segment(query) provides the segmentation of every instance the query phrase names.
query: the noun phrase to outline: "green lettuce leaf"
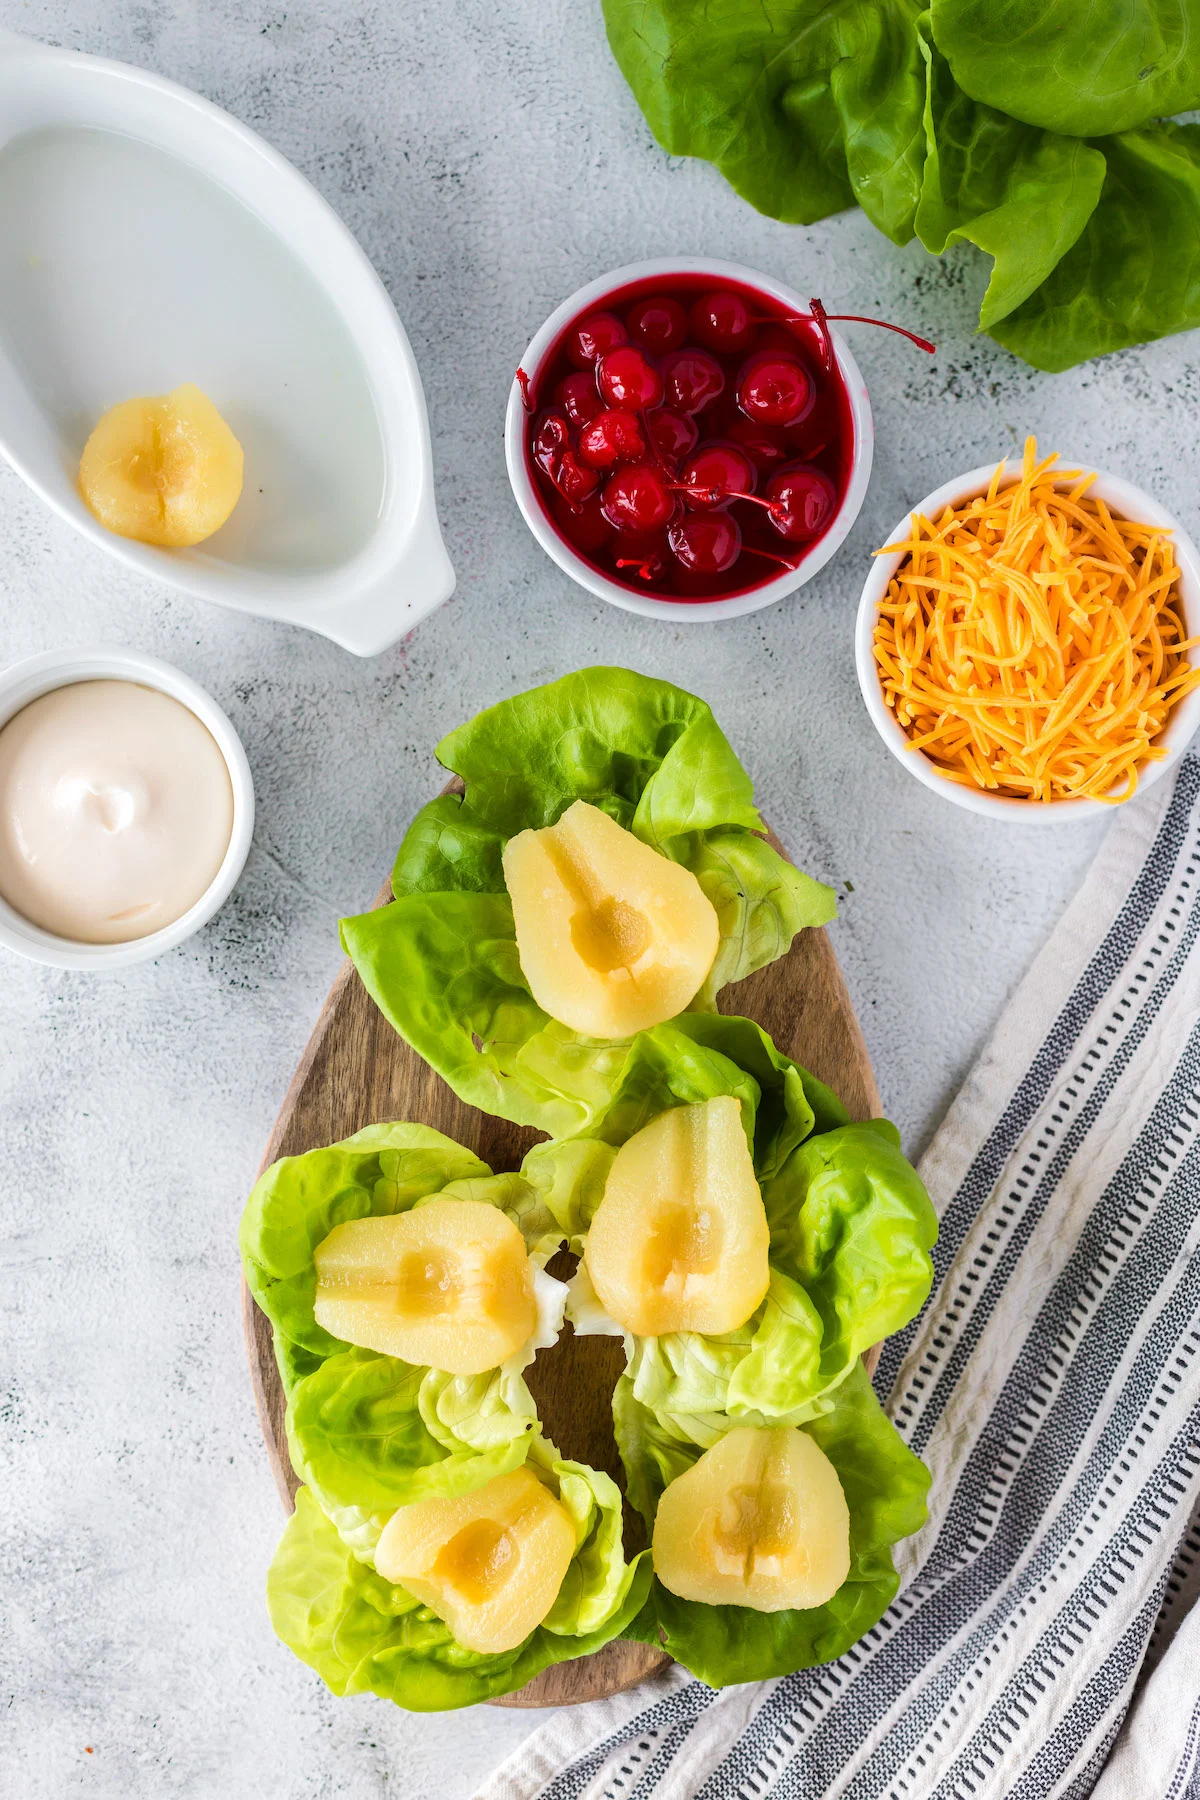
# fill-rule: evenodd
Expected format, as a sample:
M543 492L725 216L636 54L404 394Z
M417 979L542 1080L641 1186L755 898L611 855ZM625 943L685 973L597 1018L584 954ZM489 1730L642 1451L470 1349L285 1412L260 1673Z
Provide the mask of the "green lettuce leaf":
M929 1472L903 1442L883 1411L860 1364L838 1389L831 1409L803 1426L833 1463L847 1500L850 1517L850 1572L830 1602L812 1609L765 1613L738 1606L711 1606L678 1598L655 1581L649 1604L625 1634L661 1644L677 1660L712 1687L780 1676L839 1657L878 1621L896 1594L898 1584L891 1547L925 1524ZM662 1488L696 1461L702 1450L640 1405L623 1377L614 1396L614 1420L631 1499L651 1528Z
M819 1106L823 1120L842 1122L847 1115L826 1087L777 1049L765 1032L751 1020L719 1014L684 1014L669 1023L638 1034L626 1050L621 1068L596 1106L590 1129L568 1141L574 1146L569 1164L560 1148L555 1151L561 1186L558 1204L566 1217L583 1217L586 1209L571 1196L571 1181L590 1183L587 1218L598 1204L607 1170L597 1151L588 1157L580 1147L594 1143L617 1148L665 1111L727 1095L738 1098L756 1175L761 1182L780 1172L790 1155L813 1132ZM522 1172L537 1164L537 1153L530 1153ZM538 1147L543 1154L552 1154L550 1145Z
M494 1176L479 1158L428 1127L375 1125L338 1144L277 1162L261 1176L245 1209L241 1237L247 1280L275 1330L276 1353L288 1398L286 1425L292 1465L357 1552L369 1558L390 1511L423 1498L465 1493L524 1461L540 1430L533 1401L521 1373L535 1349L554 1342L561 1329L565 1288L544 1274L544 1263L570 1235L572 1217L557 1221L541 1192L556 1196L557 1161L570 1166L580 1188L578 1207L589 1193L585 1156L541 1145L533 1159L536 1183L516 1172ZM537 1323L530 1343L500 1368L475 1376L454 1376L341 1342L316 1323L314 1250L337 1224L348 1218L394 1214L443 1197L496 1205L518 1223L533 1257Z
M628 1044L589 1039L549 1019L534 1000L522 975L501 863L504 843L519 830L552 824L576 798L599 807L659 852L693 871L717 911L721 938L712 971L693 1005L711 1010L719 989L783 954L799 929L828 922L835 912L832 891L793 867L764 840L748 777L705 703L673 685L618 668L587 669L492 707L442 741L438 757L467 784L465 795L442 795L419 813L396 855L393 904L341 922L342 941L373 998L391 1023L465 1101L493 1114L566 1138L587 1126L624 1062Z
M276 1329L277 1356L287 1392L299 1372L312 1372L296 1352L323 1359L346 1346L318 1325L312 1313L316 1286L313 1252L338 1223L367 1216L401 1213L454 1180L491 1173L478 1157L435 1130L414 1124L373 1125L334 1145L277 1161L258 1179L245 1208L238 1237L250 1293ZM289 1347L279 1355L280 1339Z
M614 1577L615 1555L600 1544L612 1507L601 1486L608 1478L561 1463L560 1495L580 1525L578 1481L596 1480L587 1530L551 1618L512 1652L490 1656L463 1649L436 1615L399 1587L389 1584L350 1550L308 1489L303 1487L268 1574L268 1607L276 1634L339 1695L369 1691L414 1711L450 1710L515 1691L551 1664L589 1653L622 1633L644 1606L650 1578L649 1557L644 1554ZM600 1611L603 1621L586 1630L570 1631L570 1621Z
M563 1246L580 1253L587 1230L602 1197L615 1152L612 1146L591 1138L555 1140L535 1146L523 1160L520 1177L526 1197L515 1199L510 1208L533 1251L552 1252Z
M636 1578L636 1564L625 1562L622 1538L622 1496L615 1482L603 1472L561 1457L542 1439L533 1446L530 1460L539 1470L575 1523L577 1548L554 1605L539 1629L559 1637L586 1638L599 1631L618 1613L625 1613L627 1595Z
M734 1425L800 1424L829 1409L831 1378L823 1372L821 1356L822 1321L804 1288L777 1270L772 1270L767 1297L748 1322L733 1332L710 1336L690 1332L631 1339L625 1376L634 1399L657 1417L663 1426L704 1447L710 1447Z
M995 260L979 324L985 331L1028 298L1048 276L1079 237L1098 202L1105 176L1105 156L1081 141L1029 126L969 98L954 81L945 59L928 40L927 20L918 27L928 72L925 124L927 151L915 224L924 248L939 255L953 242L970 241Z
M672 684L617 667L593 667L517 695L490 708L451 733L437 746L438 761L462 778L468 792L463 814L507 838L524 829L550 826L577 798L601 808L647 843L668 853L671 840L689 833L734 825L753 831L762 829L749 779L705 702ZM408 891L409 838L398 853L392 884L396 892Z
M774 1172L809 1131L824 1132L849 1122L849 1115L837 1095L808 1071L778 1050L769 1035L754 1021L734 1015L689 1013L672 1022L672 1029L732 1063L757 1083L759 1090L754 1139L756 1170L762 1177Z
M763 1182L763 1197L771 1232L771 1262L803 1288L819 1314L822 1326L819 1377L821 1390L844 1379L864 1351L907 1324L923 1306L932 1284L931 1249L937 1238L937 1218L922 1181L899 1149L899 1135L886 1119L844 1126L811 1138L793 1153L778 1175Z
M1022 305L990 328L994 338L1035 367L1056 373L1086 359L1200 325L1200 126L1166 124L1101 140L1107 170L1100 200L1077 242L1038 289Z
M1200 106L1200 37L1193 0L1092 0L1084 7L1075 0L931 0L933 33L961 88L975 99L1034 126L1079 137L1105 136Z
M340 1693L370 1687L416 1709L463 1705L519 1686L548 1663L590 1651L617 1633L643 1603L649 1575L624 1562L620 1494L608 1476L562 1458L542 1437L535 1406L521 1373L533 1349L557 1339L566 1290L539 1266L570 1234L591 1194L588 1164L596 1153L547 1144L532 1152L534 1180L518 1172L494 1176L479 1159L438 1133L418 1127L382 1124L331 1147L277 1162L256 1184L242 1223L242 1247L248 1279L272 1321L288 1394L286 1424L291 1461L302 1483L299 1507L272 1567L268 1595L279 1634ZM517 1221L534 1258L538 1325L529 1343L502 1367L476 1376L457 1376L342 1343L315 1323L313 1251L335 1225L348 1218L393 1214L440 1196L495 1205ZM576 1551L550 1614L525 1645L503 1658L479 1658L458 1645L440 1619L374 1573L373 1556L382 1530L397 1507L465 1494L528 1461L556 1494L575 1524ZM561 1199L566 1170L579 1191L568 1207Z
M627 1373L635 1400L657 1414L678 1419L697 1441L708 1445L731 1423L802 1422L827 1406L829 1393L850 1374L863 1350L910 1322L928 1295L937 1222L924 1187L899 1150L896 1129L884 1120L852 1126L836 1096L780 1051L753 1021L713 1014L690 1014L636 1037L619 1079L585 1135L570 1142L618 1147L666 1110L728 1094L738 1097L771 1232L771 1285L761 1306L739 1329L725 1334L671 1333L647 1340L626 1335ZM579 1333L618 1330L599 1305L584 1268L573 1280L568 1310ZM588 1202L573 1205L565 1170L559 1210L581 1228L570 1241L578 1249L602 1191L603 1163L580 1163L590 1182Z
M1083 9L1070 0L932 0L931 12L902 0L722 0L700 7L687 0L604 0L610 43L654 133L667 150L711 159L750 203L775 218L807 224L856 199L877 226L901 243L914 233L934 255L969 241L994 260L979 326L1035 367L1051 371L1200 324L1199 127L1156 122L1200 106L1200 41L1191 0L1101 0Z
M910 239L924 152L921 116L925 82L912 25L921 8L907 0L844 0L836 7L817 0L713 0L701 7L690 0L604 0L604 15L612 51L660 145L671 153L712 160L737 192L764 214L808 225L857 201L875 225L900 244Z
M354 1516L338 1521L357 1533L355 1542L363 1550L372 1550L382 1526L395 1508L432 1497L454 1497L522 1464L539 1429L533 1400L520 1376L500 1369L477 1377L450 1376L355 1346L327 1359L292 1390L287 1413L288 1444L293 1467L331 1516L353 1508ZM374 1535L367 1530L367 1515L376 1515Z

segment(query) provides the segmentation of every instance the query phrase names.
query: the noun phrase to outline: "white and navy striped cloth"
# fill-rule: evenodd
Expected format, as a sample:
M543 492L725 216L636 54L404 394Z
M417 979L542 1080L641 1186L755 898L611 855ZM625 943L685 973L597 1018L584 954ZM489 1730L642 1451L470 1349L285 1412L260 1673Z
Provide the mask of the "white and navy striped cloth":
M887 1346L876 1382L901 1433L932 1469L931 1521L901 1549L902 1591L886 1617L838 1664L716 1694L678 1669L623 1696L558 1713L485 1786L476 1800L998 1800L1200 1800L1200 757L1187 756L1175 781L1119 814L1088 880L1021 987L931 1147L921 1169L942 1218L935 1292L921 1319Z

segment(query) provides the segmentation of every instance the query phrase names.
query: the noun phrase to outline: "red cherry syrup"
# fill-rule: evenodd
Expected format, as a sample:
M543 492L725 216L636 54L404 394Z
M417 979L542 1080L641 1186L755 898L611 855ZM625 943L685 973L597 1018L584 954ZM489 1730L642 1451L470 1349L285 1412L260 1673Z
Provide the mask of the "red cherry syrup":
M763 585L799 562L833 525L849 483L854 451L853 417L841 372L828 356L821 324L759 290L701 273L642 280L603 296L569 322L524 390L527 403L526 453L533 483L555 528L588 564L628 589L689 602L723 599Z

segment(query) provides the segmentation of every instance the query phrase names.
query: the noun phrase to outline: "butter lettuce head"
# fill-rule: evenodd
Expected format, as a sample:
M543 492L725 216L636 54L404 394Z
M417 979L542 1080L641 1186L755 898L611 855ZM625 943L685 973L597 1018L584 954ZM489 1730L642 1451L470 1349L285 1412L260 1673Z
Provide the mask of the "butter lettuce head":
M880 1619L899 1588L891 1548L925 1524L929 1475L884 1414L860 1363L839 1387L829 1410L803 1425L833 1463L845 1494L850 1516L850 1569L846 1580L829 1601L817 1608L769 1613L731 1605L716 1606L680 1599L655 1580L648 1603L626 1635L664 1646L673 1657L712 1687L780 1676L839 1657ZM661 1492L670 1481L690 1468L706 1447L637 1402L628 1378L622 1378L614 1397L614 1419L631 1501L642 1513L651 1532Z
M1193 0L1099 0L1083 8L1069 0L933 0L930 9L904 0L712 0L603 0L609 43L655 135L671 153L707 158L760 212L807 224L857 202L876 226L900 244L915 235L934 255L969 241L994 260L979 326L1037 368L1051 370L1200 324L1200 235L1196 228L1200 131L1165 119L1200 107L1200 41Z
M309 1489L300 1488L295 1511L282 1537L268 1575L268 1608L276 1634L339 1695L371 1692L414 1711L446 1710L481 1702L518 1689L551 1664L590 1653L622 1633L644 1607L651 1575L647 1554L627 1565L620 1553L620 1496L607 1476L554 1458L545 1473L576 1524L577 1549L554 1608L545 1621L516 1650L492 1656L459 1646L442 1619L400 1587L388 1583L348 1547Z
M855 1126L833 1093L778 1049L756 1023L724 1015L690 1014L636 1037L616 1083L587 1133L572 1142L593 1147L586 1169L588 1199L573 1200L564 1169L559 1197L561 1215L580 1228L570 1241L578 1249L603 1191L602 1174L617 1148L664 1111L724 1095L737 1097L769 1223L771 1279L766 1299L744 1325L726 1334L675 1333L627 1340L627 1376L634 1399L658 1415L677 1418L698 1443L709 1445L734 1423L802 1422L829 1405L831 1392L851 1373L863 1351L912 1320L930 1291L936 1220L926 1189L901 1153L896 1129L883 1119ZM578 1330L604 1328L585 1281L570 1304Z
M693 1006L712 1010L719 989L782 955L801 928L827 922L834 914L832 891L794 868L765 841L749 778L704 702L674 685L619 668L591 668L506 700L452 733L437 748L439 760L464 781L465 793L441 795L420 811L402 842L392 873L393 904L341 922L342 941L374 999L391 1023L468 1104L564 1138L589 1125L623 1066L629 1044L589 1039L551 1020L534 1001L522 973L501 859L506 840L523 829L551 826L576 799L598 807L652 848L693 871L719 916L720 940L714 967Z

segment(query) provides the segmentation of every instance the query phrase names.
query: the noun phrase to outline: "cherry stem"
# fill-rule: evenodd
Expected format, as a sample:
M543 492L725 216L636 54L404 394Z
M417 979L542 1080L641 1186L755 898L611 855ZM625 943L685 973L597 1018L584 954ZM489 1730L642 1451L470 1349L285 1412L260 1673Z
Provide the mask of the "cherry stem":
M786 521L786 509L777 501L773 502L747 492L717 487L704 489L677 482L668 485L675 491L690 495L703 506L715 506L727 501L744 501L763 507L773 519Z
M923 351L931 355L936 353L936 344L915 333L893 323L862 315L832 315L825 313L824 317L828 320L846 321L867 323L903 336Z
M529 414L534 411L530 379L522 367L518 367L515 378L520 390L524 408Z
M655 440L649 424L647 409L641 408L637 415L641 424L645 441L654 460L662 471L667 474L676 473L669 465Z
M835 358L833 341L825 308L820 299L815 297L810 299L811 316L817 327L821 342L821 348L823 372L828 375L832 372Z
M814 297L810 301L811 313L755 318L755 324L791 323L815 323L821 338L823 370L827 374L831 372L833 364L833 347L828 325L830 320L867 323L903 336L920 349L931 355L936 352L936 344L896 324L863 315L829 314L820 299Z
M648 559L628 558L619 558L615 560L615 566L619 569L634 568L639 578L646 581L653 580L661 570L660 558L652 557Z
M759 547L749 543L743 543L742 549L743 553L755 555L765 558L774 562L793 572L799 567L799 560L794 562L779 554Z

